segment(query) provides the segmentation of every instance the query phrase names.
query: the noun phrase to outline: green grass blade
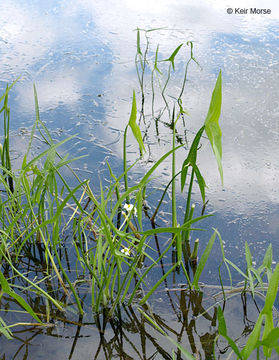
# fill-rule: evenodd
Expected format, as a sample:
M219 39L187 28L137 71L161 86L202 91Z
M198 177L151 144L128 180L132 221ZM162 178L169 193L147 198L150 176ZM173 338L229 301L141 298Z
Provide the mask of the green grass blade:
M140 190L137 195L136 201L137 205L137 213L138 221L140 228L141 232L142 230L142 215L143 199L143 192L144 191Z
M149 298L156 290L166 278L166 277L174 271L178 264L177 263L171 267L157 282L152 288L143 298L139 303L141 305L145 303Z
M243 358L236 344L229 336L225 335L222 336L227 340L227 341L234 352L238 357L236 358L242 360Z
M2 333L8 340L12 340L13 336L12 338L12 333L5 322L4 321L0 316L0 333Z
M57 149L57 148L65 143L70 140L72 139L77 135L73 135L65 139L58 143L53 145L49 148L44 151L35 157L27 163L26 162L26 158L24 162L23 161L22 169L27 169L27 171L29 171L32 165L33 165L45 156L49 154L49 152L50 152Z
M184 145L180 145L173 149L172 149L161 157L152 167L145 175L141 181L140 184L144 185L147 182L151 175L160 164L171 154L175 151L182 147Z
M218 306L217 314L218 318L218 331L220 335L225 336L227 335L227 329L225 320L223 312L220 306Z
M162 74L158 67L158 57L159 45L157 45L157 46L155 57L155 61L154 68L161 76Z
M216 233L215 230L209 241L202 255L197 267L193 281L192 285L197 289L199 288L198 286L198 282L203 270L211 252L212 247L215 241L216 235Z
M141 277L138 281L132 293L128 302L128 306L129 305L131 304L136 293L140 285L144 280L148 274L154 267L154 266L158 264L161 259L167 254L169 250L172 246L173 245L173 241L171 241L167 247L162 253L156 261L146 270L145 271Z
M2 96L0 98L0 102L2 102L2 101L7 95L12 88L15 84L20 78L19 76L10 86L6 88L6 90Z
M199 145L200 139L204 130L204 128L206 127L202 126L197 133L193 141L187 157L183 163L181 173L181 191L183 191L185 185L188 168L190 166L194 167L196 166L197 152Z
M171 337L167 336L168 340L174 344L181 352L185 357L188 360L194 360L197 358L195 357L183 347L182 346L182 345L178 343L173 339Z
M47 136L48 144L53 145L53 141L51 136L50 133L47 128L44 124L40 119L40 115L39 108L37 92L35 85L34 83L33 85L33 89L34 95L35 107L36 121L37 127L39 123L43 128Z
M137 308L140 313L157 329L162 335L166 335L165 331L147 314L142 310L139 307Z
M181 226L179 227L173 227L157 228L148 230L141 232L139 232L140 234L148 236L161 233L175 233L173 234L179 233L184 230L190 229L190 225L192 224L208 217L210 217L213 215L203 215L205 216L198 217L188 221ZM202 230L200 229L195 229L191 228L191 231L196 230Z
M34 319L40 323L41 323L41 321L30 306L22 297L13 291L10 287L8 282L1 271L0 272L0 281L2 289L3 293L4 292L16 300L20 306L26 310Z
M249 280L247 275L242 271L241 270L240 268L229 260L227 259L225 259L225 262L232 266L236 271L242 275L244 279Z

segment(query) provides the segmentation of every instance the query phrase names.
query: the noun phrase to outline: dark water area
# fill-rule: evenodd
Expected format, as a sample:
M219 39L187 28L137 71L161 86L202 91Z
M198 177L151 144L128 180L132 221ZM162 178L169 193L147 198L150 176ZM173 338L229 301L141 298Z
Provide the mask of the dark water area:
M226 256L241 268L245 269L245 241L249 244L255 265L260 265L268 245L272 243L274 265L279 259L279 193L278 189L279 167L278 147L279 133L279 75L279 5L274 1L267 1L264 6L272 10L270 15L229 15L226 10L228 6L220 1L199 1L193 5L190 1L176 0L170 4L166 1L101 1L97 0L43 1L9 0L1 4L0 57L1 70L0 85L2 93L7 85L20 76L20 80L10 92L12 161L15 167L20 164L27 148L30 131L35 119L33 85L37 88L41 118L54 138L58 141L77 133L75 138L61 147L61 154L69 153L71 158L87 155L72 164L82 178L89 178L93 189L98 191L100 178L105 184L109 177L106 165L107 160L116 174L122 173L123 132L129 119L133 88L139 105L141 95L134 63L136 49L136 29L161 28L149 34L150 54L153 58L159 43L160 59L166 59L179 44L193 41L195 58L201 66L190 63L183 103L189 113L185 126L178 125L178 135L190 141L205 120L212 91L220 68L223 76L223 95L220 125L222 130L224 182L222 187L216 163L208 143L204 142L199 154L199 163L206 182L207 213L215 214L198 225L207 230L193 235L200 239L200 252L204 250L214 228L218 229L223 239ZM171 359L173 346L150 325L137 309L138 304L123 306L104 328L102 315L94 315L90 309L90 286L86 282L78 288L84 295L85 316L79 316L72 305L65 314L55 313L55 309L50 309L55 325L49 328L15 327L13 341L0 337L0 359L143 359ZM219 292L218 267L221 261L220 246L217 240L200 281L211 286L203 288L203 295L191 295L185 288L185 275L176 273L150 298L150 306L159 324L170 336L203 359L212 359L213 343L217 331L214 295ZM141 123L148 151L143 160L134 167L130 182L136 181L160 156L170 150L172 133L161 118L158 129L152 121L150 73L147 69L145 88L145 124ZM250 295L232 294L225 306L225 314L229 320L228 328L233 338L249 333L264 302L259 296L254 303ZM169 100L179 91L190 49L185 46L184 52L177 56L175 73L168 91ZM9 298L2 297L1 302L1 316L6 323L29 322L30 318L22 313L8 310L21 310ZM171 175L171 163L168 159L156 173L151 185L156 189L168 183ZM158 223L171 227L171 195L169 193L158 217ZM131 165L139 156L137 143L133 137L128 135L128 160ZM158 265L148 282L160 279L170 266L171 259L165 259L165 269ZM178 219L182 222L187 194L178 194ZM202 208L199 190L197 184L193 194L198 214ZM155 191L147 200L152 212L156 206L159 194ZM29 302L36 302L38 312L46 313L46 305L34 297ZM177 151L177 163L179 169L185 158L185 151ZM218 352L219 359L227 358L226 343ZM245 1L242 7L261 6L260 2ZM68 257L73 256L72 240L68 238ZM155 110L155 116L159 114L162 104L158 99ZM39 140L33 150L34 154L44 146ZM229 285L228 275L224 269L223 276L224 284ZM235 284L243 278L233 272ZM162 237L160 245L168 240ZM62 290L56 296L63 298Z
M2 339L1 344L1 354L5 354L6 359L23 358L43 359L47 357L51 359L58 357L62 359L141 359L153 357L155 359L171 359L173 345L155 330L150 324L133 306L123 306L120 312L116 312L115 316L103 327L103 316L99 315L93 318L88 308L88 315L76 317L67 314L67 320L58 317L53 328L43 329L31 327L27 330L15 330L13 342ZM213 289L204 289L204 292L191 297L185 290L174 289L169 291L164 290L156 294L156 298L152 299L152 306L155 318L160 327L168 333L174 340L178 341L185 347L202 358L209 359L213 358L213 348L214 340L218 332L216 324L216 313L214 309L216 303L221 297L215 299L211 296L217 292ZM233 338L238 338L241 333L242 338L238 345L245 343L246 335L250 333L255 323L258 313L258 308L263 305L263 299L256 297L256 304L249 295L243 296L232 294L228 299L224 311L225 316L230 319L229 328L230 333ZM219 359L225 359L229 354L229 350L225 341L219 341L216 350ZM243 307L243 311L238 310Z

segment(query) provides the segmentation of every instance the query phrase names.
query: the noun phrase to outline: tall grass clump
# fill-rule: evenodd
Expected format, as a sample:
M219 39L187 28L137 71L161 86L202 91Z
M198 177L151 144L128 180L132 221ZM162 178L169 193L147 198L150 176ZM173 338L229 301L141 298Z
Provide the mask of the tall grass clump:
M100 178L97 190L92 188L89 178L82 181L71 167L72 160L67 154L62 156L62 149L69 144L75 135L58 142L54 140L40 116L38 96L34 85L35 122L30 131L30 137L26 152L19 167L15 169L11 157L10 134L11 113L8 98L15 83L7 87L0 99L1 105L0 114L3 118L3 138L1 146L0 184L0 295L1 301L18 305L31 318L30 322L8 324L0 316L0 332L9 339L13 337L12 330L15 326L55 326L50 322L58 317L66 319L68 311L75 312L82 318L89 299L91 311L95 314L105 314L104 323L115 314L120 305L129 306L136 303L140 314L176 347L178 353L188 359L195 359L194 355L179 342L174 341L155 319L148 302L170 275L181 270L185 277L188 291L195 306L201 308L200 280L216 239L219 238L222 261L219 268L221 301L214 307L219 329L214 344L222 337L232 350L228 357L247 360L255 350L258 359L262 354L267 359L271 357L273 349L279 354L278 339L278 329L274 323L273 310L278 287L279 275L278 265L272 270L272 247L268 248L260 268L254 268L250 249L246 242L245 251L247 267L244 272L226 257L220 233L215 229L201 253L198 238L193 242L193 234L200 230L200 222L211 215L204 214L206 202L206 182L199 166L198 156L202 141L208 141L215 156L222 184L223 182L221 130L219 124L222 99L222 73L218 74L203 124L189 141L186 129L186 120L189 115L183 102L190 62L199 65L193 54L193 43L180 44L173 49L168 57L160 58L159 44L152 53L149 37L152 30L137 29L137 49L135 59L136 71L139 82L139 92L133 90L130 115L123 132L123 170L116 174L107 161L108 181ZM225 316L225 305L232 295L249 292L254 296L259 293L265 297L265 303L243 349L228 334ZM153 124L159 142L160 123L169 129L171 139L168 150L149 166L144 163L150 149L145 140L148 129L147 119ZM153 182L158 170L170 159L171 169L169 179L161 186L157 202L147 210L146 200L153 191ZM185 64L179 87L170 96L168 92L172 79L176 75L177 59L185 48L191 52ZM171 200L171 216L168 226L163 226L157 219L168 192ZM128 140L132 134L140 151L136 161L131 162L128 155ZM198 216L193 199L194 186L198 187L203 207ZM231 268L238 272L245 280L239 287L233 287ZM221 271L224 265L227 270L231 284L230 289L223 286ZM183 213L178 214L178 192L186 194ZM159 264L162 268L162 276L150 284L150 276ZM139 179L131 180L135 166L141 166L145 169ZM44 150L32 156L35 141L41 141ZM178 165L177 152L185 151L184 160ZM174 254L170 265L165 270L163 260L169 257ZM183 138L177 134L181 124L185 131ZM86 296L80 289L84 283L87 288ZM72 174L71 179L65 176L65 169ZM164 238L164 245L158 246L160 238ZM141 97L139 111L136 98ZM144 33L145 45L140 40ZM151 98L147 97L149 85ZM155 104L161 104L158 112Z
M42 297L49 303L62 312L66 305L55 297L41 284L47 282L49 277L57 279L57 286L63 290L64 294L69 296L69 288L80 312L83 312L80 300L61 262L61 256L57 253L61 248L61 227L64 221L63 213L70 199L80 206L75 194L85 184L80 182L74 189L70 189L60 172L61 167L69 164L68 155L63 158L58 156L57 149L72 138L57 143L53 142L47 129L40 119L37 94L34 86L34 92L36 119L31 131L29 144L20 169L12 169L10 156L9 135L10 110L8 106L8 93L12 86L9 86L2 97L4 104L2 109L4 120L4 142L2 148L2 164L1 168L3 173L0 177L2 186L1 193L1 207L0 256L1 262L0 281L2 289L2 295L6 294L15 299L19 305L25 309L32 317L40 323L41 321L24 299L11 288L15 286L15 280L25 284L21 289L22 293L35 293ZM30 259L35 258L40 264L36 272L41 269L42 280L36 281L27 275L31 272L25 270L21 259ZM44 151L31 159L29 154L36 131L41 135L41 139L48 144ZM62 197L62 192L66 188L68 192ZM61 189L61 183L65 185Z
M195 215L192 200L194 181L197 180L203 203L205 203L205 181L199 168L197 159L201 138L207 136L218 164L220 175L223 182L221 132L219 124L222 95L222 76L220 70L212 95L208 112L202 127L198 129L190 146L178 140L176 128L180 122L184 123L188 114L183 104L183 92L186 84L188 67L191 61L197 63L193 55L193 45L190 41L185 45L190 47L190 58L186 64L180 91L170 105L166 93L170 79L175 71L176 56L185 46L181 44L173 50L168 58L159 60L159 46L157 46L154 62L148 60L148 36L145 52L141 50L140 30L138 28L136 64L142 98L140 113L137 109L136 92L133 91L130 117L124 130L123 143L123 173L114 174L109 162L107 166L110 178L109 183L104 183L100 178L99 189L93 191L88 180L81 181L70 165L75 159L60 155L60 150L74 135L59 142L54 141L49 131L40 118L38 95L34 85L35 121L30 133L30 140L20 168L13 169L10 154L9 138L10 112L8 105L8 93L12 86L8 87L0 100L4 102L1 112L4 118L4 141L1 151L1 208L0 254L1 264L0 281L3 292L12 298L40 324L45 319L49 320L55 309L63 313L74 304L78 313L84 314L83 299L79 292L80 284L85 283L89 287L92 311L96 313L104 311L109 319L121 303L131 304L136 301L143 305L171 273L181 267L190 288L198 289L200 277L209 256L216 237L215 231L198 262L198 242L191 244L191 233L198 230L195 225L209 215ZM152 111L154 115L155 93L155 74L160 85L164 108L160 115L166 114L172 134L172 142L168 151L146 170L143 176L133 183L128 179L135 165L142 162L147 151L140 127L141 119L145 118L144 112L145 104L144 90L145 72L149 66L151 71L152 99ZM164 187L149 224L145 217L144 205L148 192L152 190L152 180L156 171L169 157L171 161L171 177ZM165 227L156 225L156 217L169 188L171 189L172 215L171 226ZM159 280L148 287L146 280L152 271L171 251L175 251L176 259ZM188 195L181 225L177 216L177 195L176 180L180 177L180 190ZM130 165L127 153L128 132L132 132L140 151L139 158ZM44 312L36 313L25 299L32 299L32 293L44 300ZM74 255L73 268L69 265L67 248L64 237L65 229L70 235ZM162 252L156 252L153 239L165 234L169 238ZM39 136L45 147L42 152L32 157L31 152L34 141ZM76 184L71 186L63 174L63 167L70 169ZM176 152L185 149L185 161L177 165ZM3 318L1 332L10 337L10 325L6 325ZM27 272L21 259L28 259L32 266ZM192 280L188 267L194 268ZM160 68L167 64L166 74ZM23 285L18 289L17 282Z

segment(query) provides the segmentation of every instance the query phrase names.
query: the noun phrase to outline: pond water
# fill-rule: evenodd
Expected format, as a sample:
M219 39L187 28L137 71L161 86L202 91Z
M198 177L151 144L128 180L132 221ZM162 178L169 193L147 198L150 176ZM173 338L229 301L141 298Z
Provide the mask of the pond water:
M279 189L278 185L279 171L278 143L279 137L279 74L279 4L274 1L266 1L264 7L272 10L269 15L227 13L227 8L262 8L263 3L257 0L230 4L219 1L172 1L90 0L47 1L7 0L1 5L0 56L1 71L0 82L2 90L20 75L20 79L10 95L13 160L15 164L27 147L27 135L35 119L33 89L33 82L37 87L41 117L55 138L63 138L73 134L79 135L62 149L72 156L89 155L73 165L84 178L89 177L98 186L99 176L103 176L107 159L116 173L120 173L122 164L122 135L129 118L133 88L140 104L140 90L135 69L136 39L136 28L146 29L155 28L160 29L149 34L150 52L154 54L159 43L160 59L166 59L179 44L193 41L195 58L201 67L192 62L189 68L188 79L182 102L190 114L185 123L190 135L202 125L206 116L212 91L220 68L223 76L223 97L220 124L223 135L223 153L224 187L220 181L217 166L209 147L202 148L199 154L199 162L208 187L205 198L209 200L207 209L215 214L214 219L206 220L204 228L217 227L224 240L227 257L243 268L245 264L244 245L248 241L256 263L260 263L267 246L272 243L275 262L279 260ZM1 338L0 358L5 359L38 359L42 358L79 359L94 358L153 359L170 358L171 344L167 345L151 327L146 330L143 319L131 309L124 309L123 318L108 325L105 336L100 338L96 318L77 319L73 316L73 324L59 323L55 331L49 329L17 334L17 340L12 343ZM179 334L178 324L185 318L185 313L197 316L202 310L176 310L168 317L170 306L189 301L180 289L176 295L164 293L152 302L156 313ZM145 160L154 161L170 149L171 131L161 123L158 136L154 124L149 124L151 110L147 99L146 112L148 154ZM214 319L199 319L199 330L192 336L203 344L213 338ZM170 93L180 87L183 66L189 57L190 49L185 45L182 52L177 56L176 73ZM171 171L170 163L166 162L163 169L157 171L154 187L168 182ZM218 281L212 274L221 260L217 255L211 261L203 280L216 285ZM137 144L132 136L128 138L130 163L138 157ZM167 223L172 204L165 204L163 219ZM233 319L237 311L233 299L228 310ZM210 306L211 292L205 292L205 308ZM182 164L186 153L178 152L177 163ZM143 170L142 164L133 171L135 179ZM198 207L201 201L197 188L194 196ZM210 231L199 237L205 242L210 236ZM183 206L186 196L181 194L178 205ZM239 325L236 318L231 329L238 329ZM146 84L145 93L150 96L150 85ZM80 327L77 323L88 323L87 327ZM150 205L154 206L155 199L150 197ZM124 350L117 352L125 342ZM183 134L182 127L177 130Z

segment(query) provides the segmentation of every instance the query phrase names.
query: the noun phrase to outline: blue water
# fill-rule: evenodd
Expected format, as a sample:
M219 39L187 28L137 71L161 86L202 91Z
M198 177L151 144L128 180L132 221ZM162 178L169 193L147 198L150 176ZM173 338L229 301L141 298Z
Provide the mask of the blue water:
M279 246L279 193L278 189L279 165L278 149L279 131L278 123L279 107L278 69L279 7L275 1L267 1L264 6L271 9L271 15L247 15L227 14L227 6L220 2L197 1L194 6L190 1L142 1L138 3L127 0L115 1L86 0L50 1L9 0L1 4L0 19L0 81L1 89L20 76L10 96L13 157L14 167L20 163L28 142L28 135L35 118L33 95L33 82L37 87L41 117L54 137L61 139L73 134L78 134L76 138L62 148L62 152L69 152L72 157L87 155L82 161L77 161L74 166L84 178L90 177L92 186L98 187L99 177L106 176L105 161L109 161L115 173L122 173L122 135L129 118L132 90L136 89L138 104L140 103L140 91L135 70L134 58L136 51L136 28L163 28L150 34L150 55L154 54L158 43L160 44L160 59L166 59L179 44L191 40L194 44L194 55L201 67L193 63L189 67L188 80L182 102L191 115L185 120L189 138L204 122L215 81L221 68L223 77L223 101L220 122L223 135L223 152L224 186L220 182L216 163L208 144L204 143L199 155L199 164L208 186L206 197L209 201L207 209L215 215L203 223L205 228L217 227L225 243L226 256L243 268L245 264L244 245L247 240L255 259L255 263L259 264L269 243L273 244L274 260L278 262ZM135 168L131 181L139 177L147 168L144 162L157 160L159 156L170 149L171 133L163 124L159 125L160 146L154 125L151 121L150 97L151 87L147 80L145 87L146 97L146 126L140 124L147 135L148 152L140 166ZM177 57L176 73L168 91L170 95L176 94L182 81L183 67L189 56L189 48L185 45ZM159 176L153 184L158 187L169 182L171 162L167 161L155 175ZM212 258L203 280L217 283L218 279L210 275L220 260L219 255ZM128 136L130 164L138 157L138 150L134 138ZM171 210L170 200L164 206L164 213L159 215L161 220L168 223ZM211 234L209 230L199 235L202 250ZM186 154L182 151L177 154L177 167L179 171ZM197 187L194 192L197 209L201 209L199 192ZM178 204L183 209L185 205L185 195L178 196ZM242 7L261 6L259 2L251 4L248 0ZM156 196L151 196L149 200L151 207L156 205ZM179 134L183 137L184 126L178 125ZM220 254L217 242L214 248L214 254ZM156 107L157 114L162 104L159 100ZM150 79L148 70L146 76Z

